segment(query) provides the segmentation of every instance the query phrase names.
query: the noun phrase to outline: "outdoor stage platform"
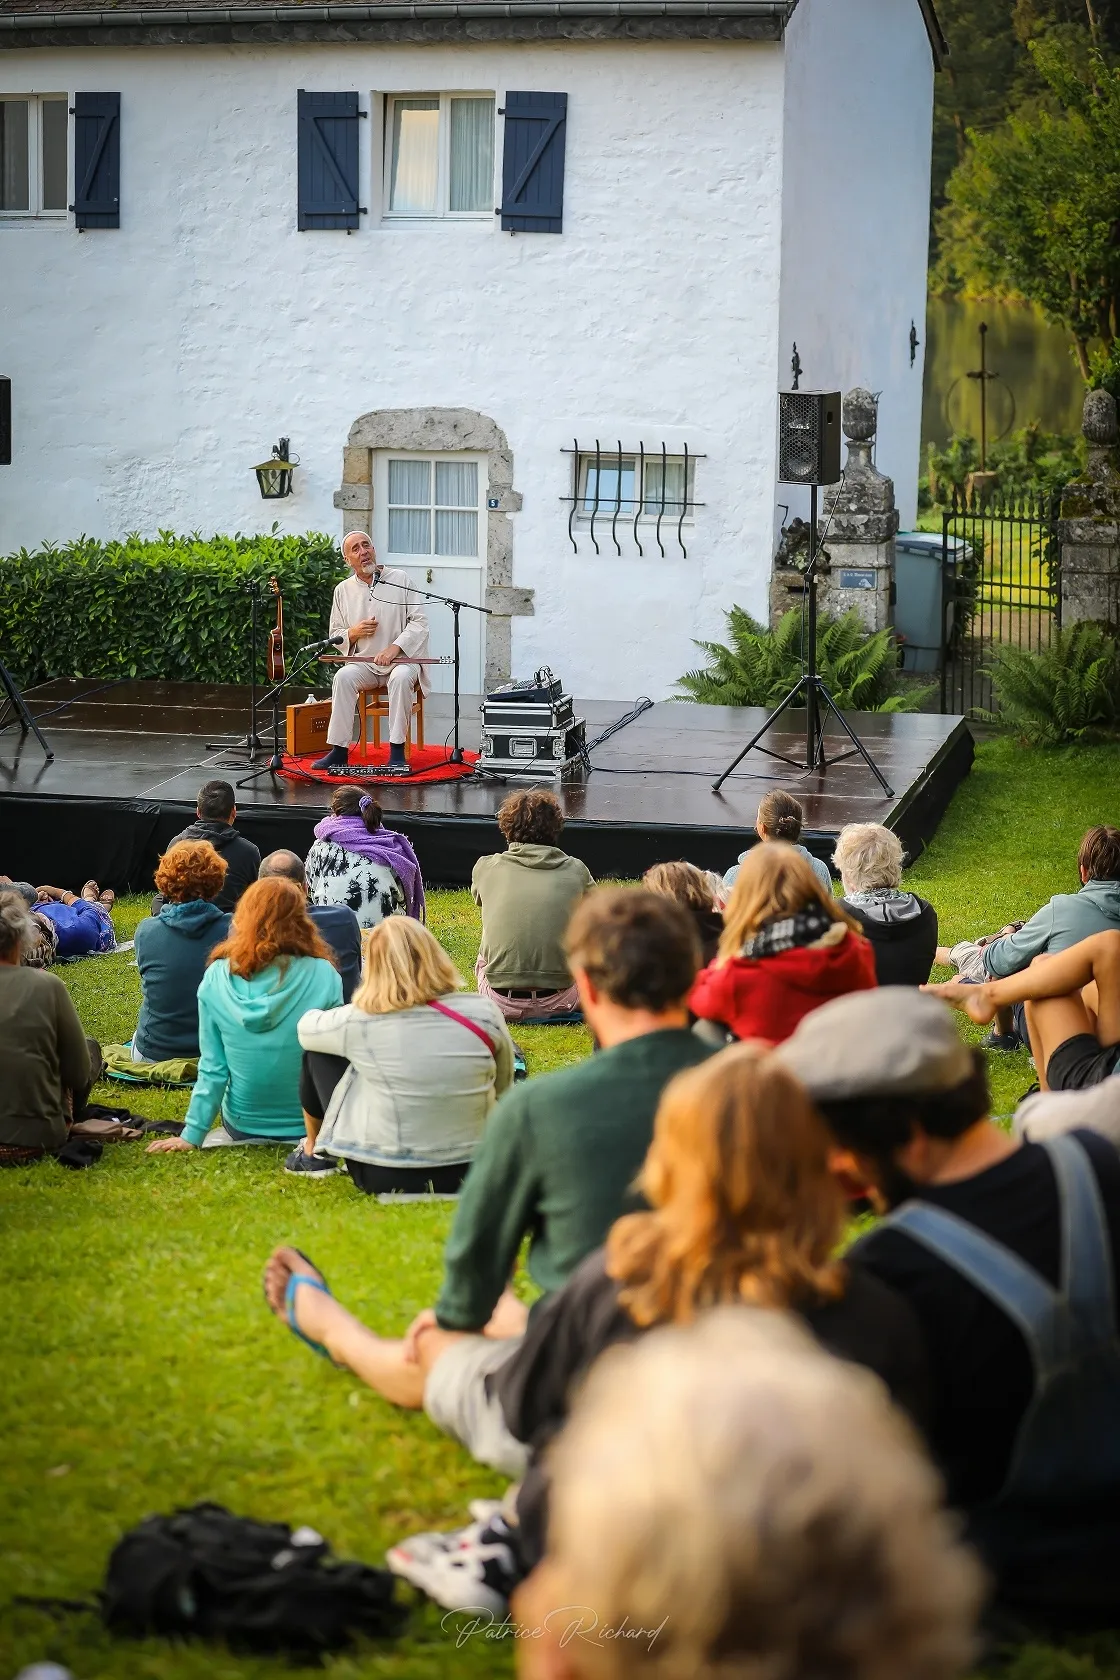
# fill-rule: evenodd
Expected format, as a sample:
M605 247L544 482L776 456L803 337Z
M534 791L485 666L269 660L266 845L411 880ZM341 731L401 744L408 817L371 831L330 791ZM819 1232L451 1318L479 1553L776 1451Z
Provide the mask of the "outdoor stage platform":
M974 741L963 719L938 715L851 714L849 718L895 792L889 799L857 758L810 776L754 750L717 795L710 785L764 720L762 711L663 700L591 752L591 769L555 785L566 812L565 848L582 858L596 876L635 876L654 862L684 857L703 867L725 870L752 840L757 802L766 791L779 786L796 794L806 809L805 844L825 858L841 825L858 820L887 822L913 858L925 847L972 762ZM247 689L134 681L57 680L27 692L26 699L56 757L47 763L32 734L21 739L17 725L0 732L0 874L78 889L89 876L118 890L147 888L155 861L169 839L191 820L198 786L219 775L237 785L253 767L240 751L206 749L209 743L246 733ZM502 849L493 814L517 782L471 778L439 784L369 783L390 825L410 836L430 882L465 883L479 854ZM330 787L289 781L266 772L237 790L238 827L265 852L283 845L305 854L314 822L328 811ZM578 700L589 742L632 708L626 701ZM436 694L426 701L426 736L430 744L451 736L451 696ZM773 749L795 756L805 749L797 712L767 738ZM479 696L462 699L462 745L478 748ZM830 755L849 744L829 733Z

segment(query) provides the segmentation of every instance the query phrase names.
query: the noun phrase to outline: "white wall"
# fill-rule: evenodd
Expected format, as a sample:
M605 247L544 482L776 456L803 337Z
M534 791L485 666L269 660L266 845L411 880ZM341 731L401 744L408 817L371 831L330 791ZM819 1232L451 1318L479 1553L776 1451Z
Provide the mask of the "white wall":
M858 384L880 393L877 465L894 479L903 529L916 518L924 344L910 367L909 330L912 319L924 341L934 60L917 0L800 0L787 29L780 380L787 389L792 342L797 343L803 365L802 388L846 390ZM800 511L802 493L779 488L779 499Z
M121 231L75 233L71 227L0 225L0 366L14 378L15 464L0 472L0 553L49 538L177 530L340 530L333 504L349 424L367 410L431 405L465 407L490 415L508 434L524 510L515 516L514 583L536 590L536 617L514 620L514 670L548 660L585 696L664 695L695 656L690 639L721 632L721 611L734 600L763 612L770 561L778 314L783 70L780 46L713 44L216 48L4 52L0 92L120 89L122 96ZM537 89L569 92L563 236L503 235L487 223L386 227L371 216L359 232L296 232L296 89L328 90L388 91ZM633 558L570 552L565 510L571 438L680 443L701 454L694 494L703 503L688 556ZM302 460L289 501L263 503L250 470L282 433Z

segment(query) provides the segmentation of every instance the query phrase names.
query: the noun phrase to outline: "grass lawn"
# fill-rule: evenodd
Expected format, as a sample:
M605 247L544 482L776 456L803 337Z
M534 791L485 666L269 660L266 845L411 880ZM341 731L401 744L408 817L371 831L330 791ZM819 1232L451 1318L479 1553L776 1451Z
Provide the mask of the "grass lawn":
M454 1525L471 1497L499 1493L502 1484L418 1416L398 1413L291 1338L265 1309L259 1288L262 1263L277 1240L292 1240L316 1259L344 1301L380 1330L399 1331L436 1293L449 1205L386 1208L366 1201L344 1179L298 1182L279 1172L280 1150L147 1157L139 1145L109 1146L96 1169L73 1174L51 1162L0 1174L0 1274L7 1282L8 1309L0 1323L0 1426L8 1446L0 1476L0 1678L37 1659L66 1662L79 1680L247 1680L305 1672L204 1647L112 1643L91 1615L58 1616L12 1602L20 1595L86 1596L97 1588L114 1539L145 1514L206 1498L253 1516L314 1524L341 1554L378 1563L387 1545L417 1528ZM1028 914L1056 890L1074 890L1076 840L1092 822L1118 815L1120 754L1112 747L1040 754L999 739L982 745L975 770L909 882L937 905L947 942ZM408 1636L389 1648L368 1647L326 1665L335 1680L510 1673L512 1643L474 1640L457 1650L431 1606L416 1609ZM104 1042L127 1038L135 1018L139 986L128 954L61 967L88 1030ZM1120 1673L1120 1639L1103 1639L1060 1650L1037 1644L1010 1654L1000 1672L1010 1680L1110 1680ZM478 919L465 891L431 893L430 922L466 975L477 951ZM519 1030L532 1076L584 1054L589 1042L582 1028ZM1025 1052L991 1059L997 1112L1008 1112L1034 1076ZM151 1117L183 1115L186 1095L103 1086L96 1094ZM121 903L117 928L125 938L145 910L140 898Z

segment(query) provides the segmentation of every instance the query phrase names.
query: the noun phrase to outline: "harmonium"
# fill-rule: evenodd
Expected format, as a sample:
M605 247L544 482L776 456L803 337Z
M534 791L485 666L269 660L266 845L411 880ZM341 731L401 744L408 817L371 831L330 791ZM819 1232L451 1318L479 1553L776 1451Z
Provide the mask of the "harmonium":
M536 780L547 777L558 779L582 762L585 750L585 719L574 715L572 698L549 668L541 667L532 679L508 683L484 696L481 767L503 773L506 777Z

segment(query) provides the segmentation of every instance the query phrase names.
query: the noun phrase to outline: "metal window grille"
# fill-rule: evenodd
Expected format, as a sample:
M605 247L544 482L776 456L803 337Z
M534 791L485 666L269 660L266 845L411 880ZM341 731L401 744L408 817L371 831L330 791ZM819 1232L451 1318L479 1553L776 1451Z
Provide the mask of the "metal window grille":
M574 553L580 553L577 534L586 519L588 534L596 554L601 554L599 536L607 527L617 555L624 553L618 530L629 527L638 556L645 557L644 540L656 543L662 557L666 557L665 540L675 540L682 556L687 558L683 525L699 505L692 494L696 456L685 443L681 453L669 453L663 442L659 450L646 451L643 445L625 449L619 439L615 449L604 448L597 438L592 449L575 439L569 453L572 457L572 493L562 499L569 507L567 529Z

